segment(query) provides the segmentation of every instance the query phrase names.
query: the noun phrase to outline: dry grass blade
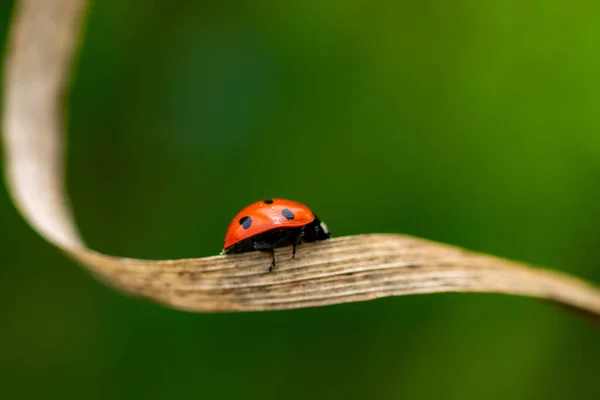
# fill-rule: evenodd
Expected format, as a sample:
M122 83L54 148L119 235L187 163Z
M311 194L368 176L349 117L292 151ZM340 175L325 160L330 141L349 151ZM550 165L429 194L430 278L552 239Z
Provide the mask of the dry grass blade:
M404 235L363 235L339 238L317 244L303 245L297 260L291 261L289 248L277 251L278 265L275 272L267 273L269 257L263 253L165 261L154 261L120 258L101 254L86 248L76 229L64 191L62 153L61 95L65 87L85 5L83 0L66 0L59 2L41 2L34 0L23 0L17 6L5 70L4 127L6 179L15 203L27 220L47 239L94 272L101 279L126 292L181 309L206 312L215 311L270 310L326 305L399 295L444 292L490 292L537 297L600 316L600 290L591 284L563 274Z

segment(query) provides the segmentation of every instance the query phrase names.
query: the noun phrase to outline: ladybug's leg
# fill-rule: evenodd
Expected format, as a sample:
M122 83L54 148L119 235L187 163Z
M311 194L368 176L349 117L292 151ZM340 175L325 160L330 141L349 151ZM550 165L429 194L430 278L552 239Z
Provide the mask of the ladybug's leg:
M269 272L273 272L272 271L275 266L275 255L273 249L271 249L266 252L270 252L272 256L272 261L270 266L269 267Z
M272 261L269 267L269 272L273 272L272 271L275 266L275 257L274 250L272 249L261 249L258 251L269 253L271 253L272 257Z
M271 253L272 257L272 261L269 267L269 272L272 272L272 270L275 266L275 256L274 251L270 244L266 242L262 241L264 242L253 242L253 248L257 250L262 252Z
M291 259L294 259L296 254L297 247L298 245L302 239L305 233L304 234L304 230L302 230L297 237L295 242L293 246L292 256Z

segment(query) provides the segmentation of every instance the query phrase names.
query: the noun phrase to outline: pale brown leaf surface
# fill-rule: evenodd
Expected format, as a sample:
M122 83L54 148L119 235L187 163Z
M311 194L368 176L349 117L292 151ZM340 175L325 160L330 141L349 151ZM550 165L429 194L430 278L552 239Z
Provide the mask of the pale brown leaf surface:
M128 293L180 309L208 312L288 309L366 300L390 296L444 292L487 292L529 296L549 300L600 317L600 289L584 281L564 274L405 235L362 235L338 238L320 243L303 245L296 260L290 260L291 249L277 251L277 267L273 273L268 273L269 256L261 253L161 261L138 260L104 255L87 248L77 231L64 188L62 105L62 93L67 85L71 61L76 47L85 5L84 0L39 1L22 0L17 7L5 67L3 124L6 181L15 204L27 220L41 235L92 271L100 279Z

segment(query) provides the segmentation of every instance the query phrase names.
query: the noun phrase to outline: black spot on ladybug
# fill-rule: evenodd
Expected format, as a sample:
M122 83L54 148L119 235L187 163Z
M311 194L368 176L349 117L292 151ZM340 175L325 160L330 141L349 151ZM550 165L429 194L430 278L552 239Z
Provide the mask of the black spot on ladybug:
M273 202L273 200L271 199L265 199L264 202L266 204L272 204Z
M283 209L281 213L287 220L292 220L296 217L295 216L292 211L286 208L287 209Z
M244 229L248 229L251 225L252 224L252 220L249 216L245 216L239 219L239 223Z

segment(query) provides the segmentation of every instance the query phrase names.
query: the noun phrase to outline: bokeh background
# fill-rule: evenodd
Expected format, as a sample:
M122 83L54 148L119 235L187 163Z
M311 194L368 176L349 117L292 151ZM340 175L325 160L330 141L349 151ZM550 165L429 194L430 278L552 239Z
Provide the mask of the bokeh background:
M403 232L554 268L600 283L600 52L599 2L525 1L488 2L339 0L196 2L101 0L92 4L69 103L68 184L80 228L91 247L110 254L155 259L214 255L221 250L225 229L233 215L246 204L267 197L291 198L309 204L326 221L335 235L381 232ZM281 312L203 315L180 312L126 296L102 284L37 236L15 211L4 189L0 195L0 398L5 399L162 399L193 398L304 399L308 398L531 399L600 398L600 331L580 316L532 299L496 295L450 294L389 298L368 302ZM0 1L0 34L4 45L13 1Z

